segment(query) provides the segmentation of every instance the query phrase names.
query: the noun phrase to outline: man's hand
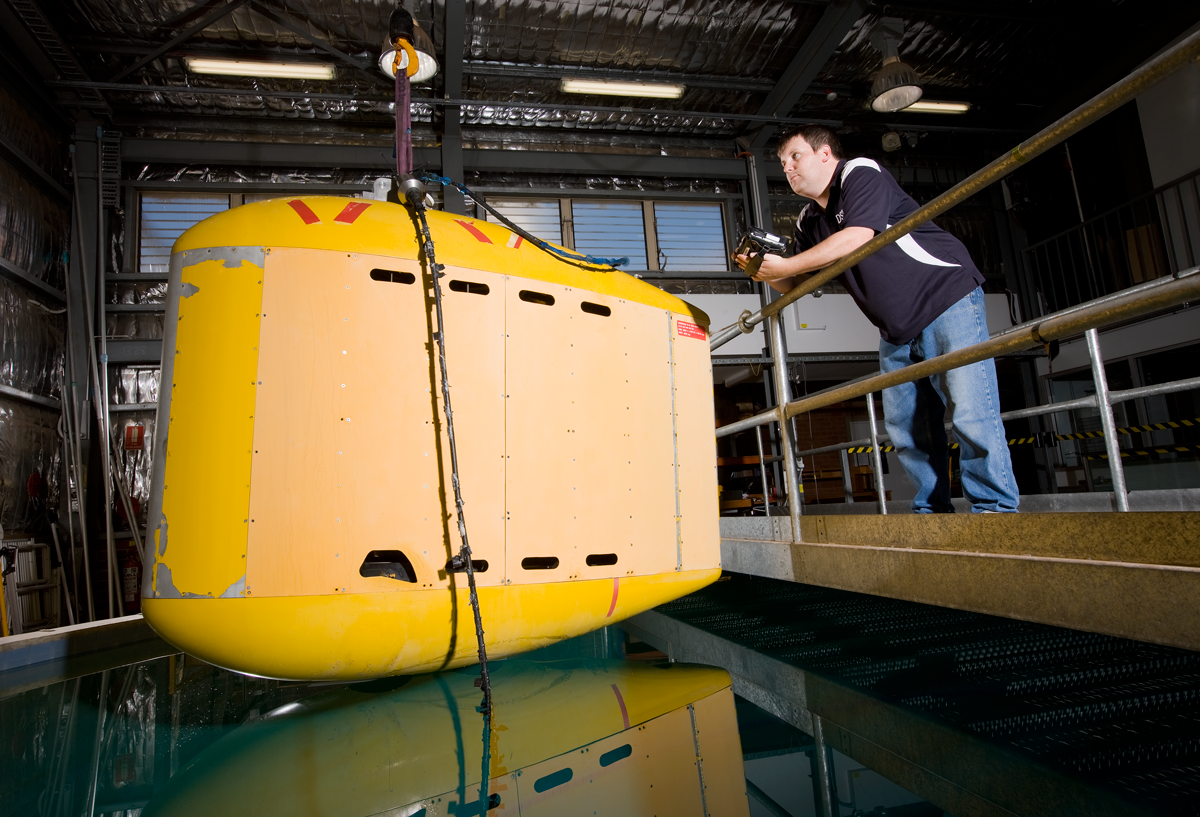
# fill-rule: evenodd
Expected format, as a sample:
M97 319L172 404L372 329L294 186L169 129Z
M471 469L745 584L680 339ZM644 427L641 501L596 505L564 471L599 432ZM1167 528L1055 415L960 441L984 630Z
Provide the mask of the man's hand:
M762 255L762 260L757 273L753 276L753 280L764 281L778 281L782 279L793 277L795 273L792 269L788 259L778 255L767 253Z
M791 269L794 264L792 260L775 254L765 253L761 255L761 261L756 273L750 276L754 280L768 282L777 288L781 285L794 286L794 282L790 280L796 273ZM759 255L740 254L734 257L735 263L744 270Z
M853 225L835 233L810 249L788 258L768 253L763 255L761 264L753 279L766 282L779 292L787 292L803 280L799 276L825 268L841 257L851 252L875 236L874 230ZM754 256L742 254L733 259L743 270Z

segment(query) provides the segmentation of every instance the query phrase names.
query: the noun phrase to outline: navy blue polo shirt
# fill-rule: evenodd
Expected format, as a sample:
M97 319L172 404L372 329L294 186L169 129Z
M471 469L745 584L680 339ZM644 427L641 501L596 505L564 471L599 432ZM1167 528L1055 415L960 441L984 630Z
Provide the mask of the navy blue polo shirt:
M951 306L984 282L962 242L932 223L928 222L849 269L843 276L844 284L867 317L878 327L883 338L896 346L908 343ZM840 161L832 181L827 208L823 211L814 201L806 205L799 216L795 232L796 252L807 250L846 226L866 227L878 234L918 209L917 203L901 189L894 177L869 158Z

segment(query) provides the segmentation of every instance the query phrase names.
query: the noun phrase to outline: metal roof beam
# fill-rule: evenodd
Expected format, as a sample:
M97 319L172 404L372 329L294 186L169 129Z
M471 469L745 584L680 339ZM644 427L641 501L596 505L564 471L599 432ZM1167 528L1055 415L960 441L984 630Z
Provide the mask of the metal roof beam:
M278 25L304 39L344 64L361 70L382 81L386 77L374 70L374 65L361 62L303 29L292 21L289 17L257 0L250 0L250 4L253 10L266 17Z
M461 98L462 90L465 26L465 0L447 0L445 7L445 49L442 70L444 84L442 97L447 100ZM441 148L442 174L457 182L463 182L464 163L460 106L447 104L443 110L443 136ZM466 214L465 200L461 192L452 186L444 186L443 191L445 210L461 214Z
M782 117L787 115L857 20L861 17L868 4L863 0L838 0L825 10L816 25L800 48L775 87L769 94L759 110L761 116ZM752 150L762 149L774 133L775 127L768 125L757 130L748 141Z
M35 66L45 80L62 79L71 82L86 82L89 78L62 37L51 23L36 0L4 0L4 4L0 6L0 19L10 36L17 38L18 44L31 64ZM98 109L106 113L111 113L105 100L97 90L85 89L77 93L78 100L60 100L63 104Z
M174 15L162 23L163 27L168 30L174 30L186 24L197 17L207 9L222 1L220 0L200 0L196 4Z
M193 141L176 139L126 138L121 141L122 161L142 163L204 163L239 166L374 168L385 174L394 168L393 146L328 145L257 142ZM745 177L745 163L738 159L683 157L653 155L468 149L463 151L463 168L485 172L592 173L678 177L740 179ZM439 148L414 148L414 165L419 168L439 168L441 158Z
M473 106L529 110L568 111L638 115L661 119L671 117L760 122L783 124L790 122L817 123L839 128L843 121L805 117L800 119L752 114L743 114L719 111L699 111L588 105L573 105L502 100L420 97L413 97L410 102L438 107L468 107ZM161 85L142 85L134 83L103 83L77 82L73 83L47 83L54 87L84 88L139 93L182 93L190 95L205 94L220 96L248 96L253 97L319 99L335 101L385 102L390 100L368 97L362 94L327 94L302 91L273 91L258 89Z
M27 66L31 67L43 80L58 79L58 72L53 62L47 55L45 51L22 23L22 19L14 11L6 0L0 3L0 26L20 52Z
M148 64L199 32L246 4L249 0L230 0L226 4L215 10L162 45L157 47L131 65L112 76L109 82L116 82Z

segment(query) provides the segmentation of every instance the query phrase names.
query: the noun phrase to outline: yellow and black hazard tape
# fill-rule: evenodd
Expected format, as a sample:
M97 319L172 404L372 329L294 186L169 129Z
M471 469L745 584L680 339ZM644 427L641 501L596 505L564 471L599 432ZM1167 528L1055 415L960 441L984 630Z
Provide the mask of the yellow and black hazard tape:
M1144 450L1125 450L1121 451L1121 457L1126 458L1136 456L1150 456L1174 454L1180 452L1200 451L1200 446L1193 445L1179 446L1172 445L1165 447L1156 447ZM1109 455L1105 454L1087 455L1087 459L1092 460L1107 460Z
M1192 420L1172 421L1117 429L1117 433L1127 435L1143 432L1178 429L1189 427L1200 427L1200 417ZM1123 457L1140 455L1163 454L1200 450L1200 446L1184 446L1173 445L1121 453ZM1059 441L1092 439L1104 439L1103 431L1068 434L1055 434L1052 438ZM1034 436L1008 439L1008 446L1038 443L1039 436ZM847 454L867 454L873 451L871 445L847 448ZM886 453L895 451L895 447L891 445L880 446L880 451ZM955 449L959 447L958 443L949 443L949 449ZM1099 457L1089 456L1088 459L1107 458L1107 454ZM1046 438L1042 436L1043 444Z
M1188 427L1200 427L1200 417L1192 420L1172 421L1117 429L1117 433L1126 435L1143 432L1177 429ZM1102 439L1105 435L1102 431L1095 431L1061 435L1055 435L1058 440ZM1017 438L1009 441L1010 445L1033 442L1035 438Z

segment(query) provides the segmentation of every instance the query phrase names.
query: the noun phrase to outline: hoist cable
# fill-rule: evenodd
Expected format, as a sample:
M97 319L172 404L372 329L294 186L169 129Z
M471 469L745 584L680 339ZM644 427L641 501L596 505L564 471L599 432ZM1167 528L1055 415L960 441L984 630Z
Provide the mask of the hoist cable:
M433 182L458 189L462 194L481 206L509 229L515 233L544 251L575 265L587 267L605 266L618 267L629 263L629 257L606 258L568 251L555 246L539 238L513 222L479 196L469 190L465 184L456 182L446 177L426 172L420 177L422 181Z
M482 706L477 708L483 715L483 745L480 796L481 815L485 814L490 806L488 794L489 780L491 727L493 710L485 642L471 551L468 540L460 482L445 350L445 325L440 280L444 267L436 262L434 244L426 216L422 193L410 189L407 198L419 221L422 237L422 247L428 262L433 284L437 331L433 334L438 350L444 411L446 418L451 464L451 478L455 499L458 529L462 545L459 554L451 560L451 569L466 571L477 639L480 668L480 684L483 694Z

